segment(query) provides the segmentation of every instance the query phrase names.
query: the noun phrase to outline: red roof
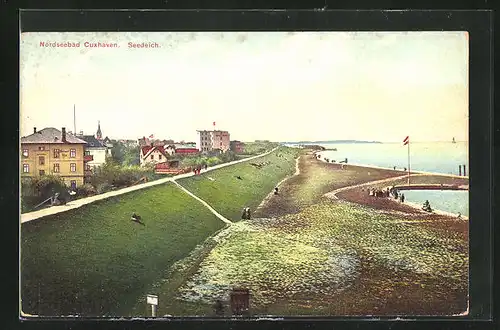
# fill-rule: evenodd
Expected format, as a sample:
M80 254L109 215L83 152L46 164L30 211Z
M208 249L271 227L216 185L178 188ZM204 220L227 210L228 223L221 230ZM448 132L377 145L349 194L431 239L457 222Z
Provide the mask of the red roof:
M194 148L179 148L175 149L175 152L178 153L198 153L199 151L198 149Z
M149 153L155 151L152 149L154 149L158 150L161 154L165 155L165 151L163 146L145 146L141 148L142 152L143 155L145 156L149 154Z

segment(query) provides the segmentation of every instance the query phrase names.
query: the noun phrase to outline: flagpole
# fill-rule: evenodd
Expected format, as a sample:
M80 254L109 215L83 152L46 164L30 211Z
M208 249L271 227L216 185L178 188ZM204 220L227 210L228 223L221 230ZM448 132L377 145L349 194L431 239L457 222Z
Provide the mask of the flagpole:
M76 106L74 103L74 133L75 137L77 135L76 128Z
M410 184L410 142L408 139L408 187Z

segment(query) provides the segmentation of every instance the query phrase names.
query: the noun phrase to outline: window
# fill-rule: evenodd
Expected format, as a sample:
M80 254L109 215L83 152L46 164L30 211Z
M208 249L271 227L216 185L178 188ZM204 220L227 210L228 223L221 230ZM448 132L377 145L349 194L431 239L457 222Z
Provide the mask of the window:
M70 156L71 158L75 158L76 156L76 149L70 149Z
M162 155L159 155L159 159L161 160L162 159Z
M153 160L154 159L154 155L151 155L150 159Z
M43 170L39 170L39 175L41 176L45 175L45 171Z
M72 172L76 172L76 163L71 163L70 166L70 171Z
M84 155L89 156L90 155L90 151L86 150L84 153Z
M87 171L91 171L91 167L88 163L86 166L86 169Z
M60 156L60 149L54 149L54 158L59 158Z
M29 164L23 164L23 173L29 173Z
M60 164L56 163L57 164L54 164L53 172L55 173L59 173L60 171Z
M39 165L43 165L41 166L45 165L45 157L43 156L39 156Z
M29 153L28 149L23 149L23 157L29 157Z
M43 146L39 146L38 150L40 151L44 151L45 149L45 147Z

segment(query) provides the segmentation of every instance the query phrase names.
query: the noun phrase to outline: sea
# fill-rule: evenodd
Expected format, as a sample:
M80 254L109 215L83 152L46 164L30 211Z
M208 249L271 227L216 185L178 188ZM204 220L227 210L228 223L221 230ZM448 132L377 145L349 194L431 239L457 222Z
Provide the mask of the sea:
M400 143L303 143L318 145L335 150L328 150L321 152L321 157L338 162L347 159L349 164L360 164L391 169L395 167L400 170L408 167L408 147ZM468 142L449 142L414 142L410 144L410 165L412 171L418 171L445 174L459 175L459 166L462 166L462 176L464 164L467 176L469 171L468 152ZM469 201L469 191L427 191L415 190L413 191L405 191L405 197L407 201L415 203L422 204L425 200L429 200L431 207L435 209L456 214L460 213L468 217ZM291 147L298 144L286 143Z

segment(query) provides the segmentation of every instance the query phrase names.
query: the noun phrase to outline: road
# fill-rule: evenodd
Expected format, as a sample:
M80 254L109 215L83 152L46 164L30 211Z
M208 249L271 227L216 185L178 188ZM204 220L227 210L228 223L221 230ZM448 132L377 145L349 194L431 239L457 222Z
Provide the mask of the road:
M101 194L75 200L64 205L54 206L36 211L25 213L20 215L20 222L23 223L41 218L47 216L60 213L86 205L96 201L106 199L111 197L138 190L170 182L175 182L175 180L193 176L193 172L182 174L174 176L128 187L113 191L108 192ZM254 156L234 161L213 166L202 171L202 173L209 172L214 170L259 158L267 155L279 148L277 147L267 152ZM225 222L230 221L224 218L214 210L210 210L218 217Z

